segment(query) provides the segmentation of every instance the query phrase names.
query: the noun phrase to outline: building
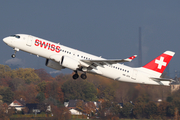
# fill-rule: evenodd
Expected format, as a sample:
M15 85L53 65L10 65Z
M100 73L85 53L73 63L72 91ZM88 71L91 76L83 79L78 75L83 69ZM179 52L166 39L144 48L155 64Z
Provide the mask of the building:
M47 112L51 112L51 106L48 104L43 103L45 104L30 103L26 103L22 98L19 100L14 100L8 107L8 109L14 108L18 111L22 111L24 108L28 108L28 113L35 113L36 114L41 112L43 107L44 109L44 111Z
M22 108L23 110L26 106L26 105L25 101L21 98L20 100L14 100L8 107L8 109L10 109L14 107L17 111L22 111Z
M180 88L180 84L171 84L171 93L179 90Z
M82 100L69 100L69 102L65 102L64 105L64 106L68 108L72 115L78 115L87 114L93 112L97 112L99 109L100 102L85 102ZM81 111L85 112L84 113L80 112L78 108L77 108L79 103L80 107L82 104L83 107Z

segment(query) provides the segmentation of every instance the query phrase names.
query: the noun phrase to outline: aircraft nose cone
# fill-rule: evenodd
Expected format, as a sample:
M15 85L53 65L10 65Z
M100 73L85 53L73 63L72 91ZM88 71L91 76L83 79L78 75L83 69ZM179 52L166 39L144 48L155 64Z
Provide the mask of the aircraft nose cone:
M8 39L7 37L2 40L7 44L10 43L10 39Z
M3 40L6 44L7 42L7 38L4 38Z

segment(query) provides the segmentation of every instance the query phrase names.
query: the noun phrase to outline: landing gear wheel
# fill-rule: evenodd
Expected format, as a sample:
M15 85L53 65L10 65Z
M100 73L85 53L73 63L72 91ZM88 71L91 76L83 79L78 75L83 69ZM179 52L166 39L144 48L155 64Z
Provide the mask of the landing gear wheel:
M12 49L14 50L14 54L11 55L12 58L15 58L16 56L16 52L20 50L17 48Z
M75 79L79 78L79 75L77 74L75 74L71 77L73 77L73 79Z
M11 57L14 58L17 56L14 54L12 54Z
M86 74L82 73L84 74L81 74L81 78L84 79L88 78L87 77Z

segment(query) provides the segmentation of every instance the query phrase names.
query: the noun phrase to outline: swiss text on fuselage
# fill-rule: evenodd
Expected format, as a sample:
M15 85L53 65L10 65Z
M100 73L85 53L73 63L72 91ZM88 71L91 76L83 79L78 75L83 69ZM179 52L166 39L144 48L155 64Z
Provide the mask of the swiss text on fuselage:
M60 51L60 46L55 46L57 45L53 44L43 41L36 39L35 42L35 46L39 46L45 49L46 49L57 52L58 54Z

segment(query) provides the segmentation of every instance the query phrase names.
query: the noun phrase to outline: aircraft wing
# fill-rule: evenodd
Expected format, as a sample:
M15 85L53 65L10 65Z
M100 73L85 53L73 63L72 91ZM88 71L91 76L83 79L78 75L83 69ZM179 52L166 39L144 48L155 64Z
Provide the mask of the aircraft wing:
M127 62L131 62L135 57L136 59L137 55L134 55L130 57L125 59L112 59L98 60L81 60L81 61L86 63L90 65L90 66L94 66L95 67L99 66L103 67L103 65L109 65L118 63Z

